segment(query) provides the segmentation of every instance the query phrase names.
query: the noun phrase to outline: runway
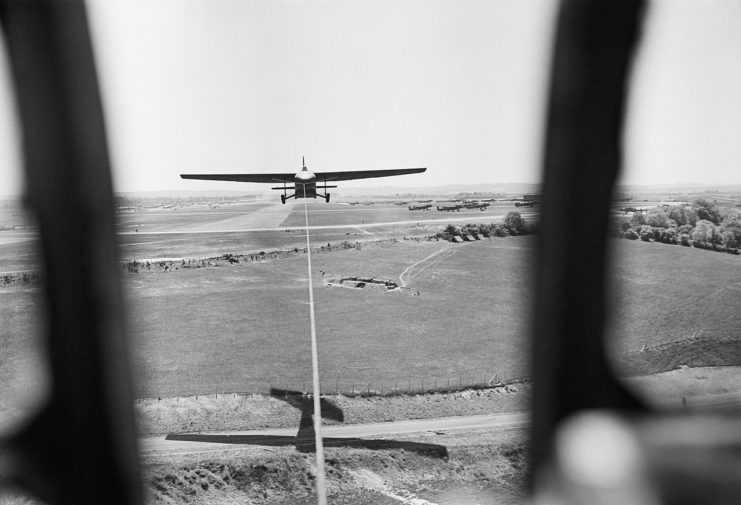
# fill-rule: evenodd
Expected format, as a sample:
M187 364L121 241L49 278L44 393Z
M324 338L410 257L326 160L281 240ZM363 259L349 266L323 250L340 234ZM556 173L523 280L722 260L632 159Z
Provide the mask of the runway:
M437 219L417 219L386 222L345 224L341 225L325 225L309 226L309 230L348 229L361 229L394 226L437 223L441 225L454 222L489 221L504 219L505 214L487 214L476 216L451 217L449 213L444 216ZM294 226L290 227L232 228L187 229L158 231L118 232L118 235L181 235L233 233L260 232L295 230L304 230L305 226ZM526 218L531 217L531 214L521 214Z

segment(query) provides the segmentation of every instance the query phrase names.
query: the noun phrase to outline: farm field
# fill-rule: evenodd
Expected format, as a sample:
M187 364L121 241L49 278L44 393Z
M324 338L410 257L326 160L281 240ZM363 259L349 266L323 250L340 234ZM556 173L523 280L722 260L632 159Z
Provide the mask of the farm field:
M379 246L313 255L313 260L320 366L325 387L363 385L413 381L466 377L522 370L525 343L522 311L527 310L522 297L528 238L513 238L501 243L494 241L454 246L446 242L398 243L388 247ZM307 284L305 256L274 261L160 274L129 274L126 278L130 300L136 364L140 367L141 396L170 396L223 391L267 390L268 385L300 389L311 380L306 297ZM433 256L407 273L408 290L393 292L325 286L322 280L349 274L395 280L408 266ZM490 311L499 299L502 310ZM487 254L496 267L483 263Z
M313 263L322 378L326 388L374 385L373 389L405 388L408 381L444 384L449 379L522 373L527 364L528 281L531 237L511 237L455 246L444 242L405 242L316 254ZM216 391L264 390L269 386L304 388L311 378L308 354L305 257L297 257L269 262L160 274L128 275L132 313L139 313L131 332L137 337L136 362L144 365L143 376L152 376L141 396L164 396ZM610 341L615 356L681 339L722 326L738 334L740 326L741 274L737 257L654 243L614 241L618 260L611 275L619 287L615 295ZM346 276L372 277L397 281L402 273L409 292L392 292L324 286L322 280ZM189 378L200 390L172 390L180 373ZM168 350L168 368L148 360ZM165 369L170 370L172 380L166 380ZM681 283L671 279L681 274Z
M405 390L410 381L416 386L487 380L497 373L500 378L526 372L531 237L508 237L466 244L403 240L406 235L430 236L454 219L487 218L497 222L498 210L447 213L410 211L403 207L327 205L311 203L311 226L328 226L312 230L313 245L348 243L356 247L313 254L313 267L322 383L325 389ZM269 386L301 389L310 383L306 257L301 254L290 258L207 268L124 274L139 397L165 397L233 391L265 391ZM741 269L736 256L664 244L615 240L612 273L615 289L609 340L615 357L698 335L722 330L725 339L738 337L741 326ZM161 231L120 235L123 259L174 257L207 257L305 246L303 231L277 228L227 232L219 228L225 221L234 225L233 207L205 208L197 224L203 228L187 234L174 232L189 221L181 211L153 210L149 226ZM41 306L36 285L2 288L0 311L0 381L7 386L0 401L30 394L36 387L42 363L32 351ZM0 245L8 254L7 271L26 268L32 260L30 232L12 231ZM391 280L407 287L395 292L325 286L324 280L353 276ZM291 226L304 202L293 208L286 204L281 224ZM273 204L242 204L256 213L272 210ZM396 219L406 223L372 227ZM712 358L703 357L702 366L712 366ZM634 373L635 362L623 371ZM439 219L439 223L425 223L423 219Z
M741 338L741 260L738 256L661 243L623 240L614 240L614 258L610 276L615 285L610 330L613 335L614 352L618 354L689 338L702 332L711 333L718 331Z

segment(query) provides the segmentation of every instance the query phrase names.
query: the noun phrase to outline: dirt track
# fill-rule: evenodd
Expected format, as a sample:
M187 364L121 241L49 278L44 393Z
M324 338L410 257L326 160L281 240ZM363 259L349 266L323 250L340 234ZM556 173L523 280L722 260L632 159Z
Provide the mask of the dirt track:
M493 430L523 426L529 422L529 415L523 412L511 413L400 421L383 423L326 426L321 430L329 445L343 446L343 440L350 441L357 438L384 437L429 432L433 439L444 436L447 432L455 430ZM313 439L296 439L296 429L253 430L251 431L195 433L143 438L140 442L140 451L145 455L153 452L171 454L199 454L230 449L237 447L258 446L291 445L311 443Z

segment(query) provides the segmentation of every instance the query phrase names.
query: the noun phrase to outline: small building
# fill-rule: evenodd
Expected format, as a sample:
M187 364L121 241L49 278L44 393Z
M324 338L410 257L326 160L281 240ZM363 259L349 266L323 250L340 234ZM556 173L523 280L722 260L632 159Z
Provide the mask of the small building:
M460 243L464 241L462 237L457 235L453 236L451 241L456 243Z
M472 235L468 234L464 236L464 240L471 242L475 241L474 237Z

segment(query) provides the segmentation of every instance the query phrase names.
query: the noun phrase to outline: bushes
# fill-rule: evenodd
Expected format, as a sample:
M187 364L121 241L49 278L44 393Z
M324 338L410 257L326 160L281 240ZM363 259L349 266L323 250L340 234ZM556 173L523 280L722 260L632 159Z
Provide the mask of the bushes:
M466 224L459 228L449 223L442 231L436 233L435 237L445 240L451 241L454 236L479 234L488 237L502 237L520 235L528 235L536 233L537 229L536 223L527 221L517 211L512 211L506 215L502 224Z
M651 226L647 225L643 225L638 229L638 234L641 240L648 242L654 239L654 230Z
M632 228L629 228L628 230L623 233L623 238L625 238L631 240L637 240L639 237L638 233Z
M520 235L524 234L526 222L519 212L515 211L511 211L506 214L503 222L502 227L508 231L510 235Z
M647 213L646 217L637 212L629 219L623 216L618 217L610 234L631 240L654 241L669 244L676 244L688 247L693 246L697 248L733 254L739 254L738 250L741 245L741 213L732 210L721 219L716 208L704 200L698 200L693 208L676 206L660 209L653 209ZM698 219L699 216L710 217L721 224L717 224L707 219ZM651 226L652 223L661 226Z

